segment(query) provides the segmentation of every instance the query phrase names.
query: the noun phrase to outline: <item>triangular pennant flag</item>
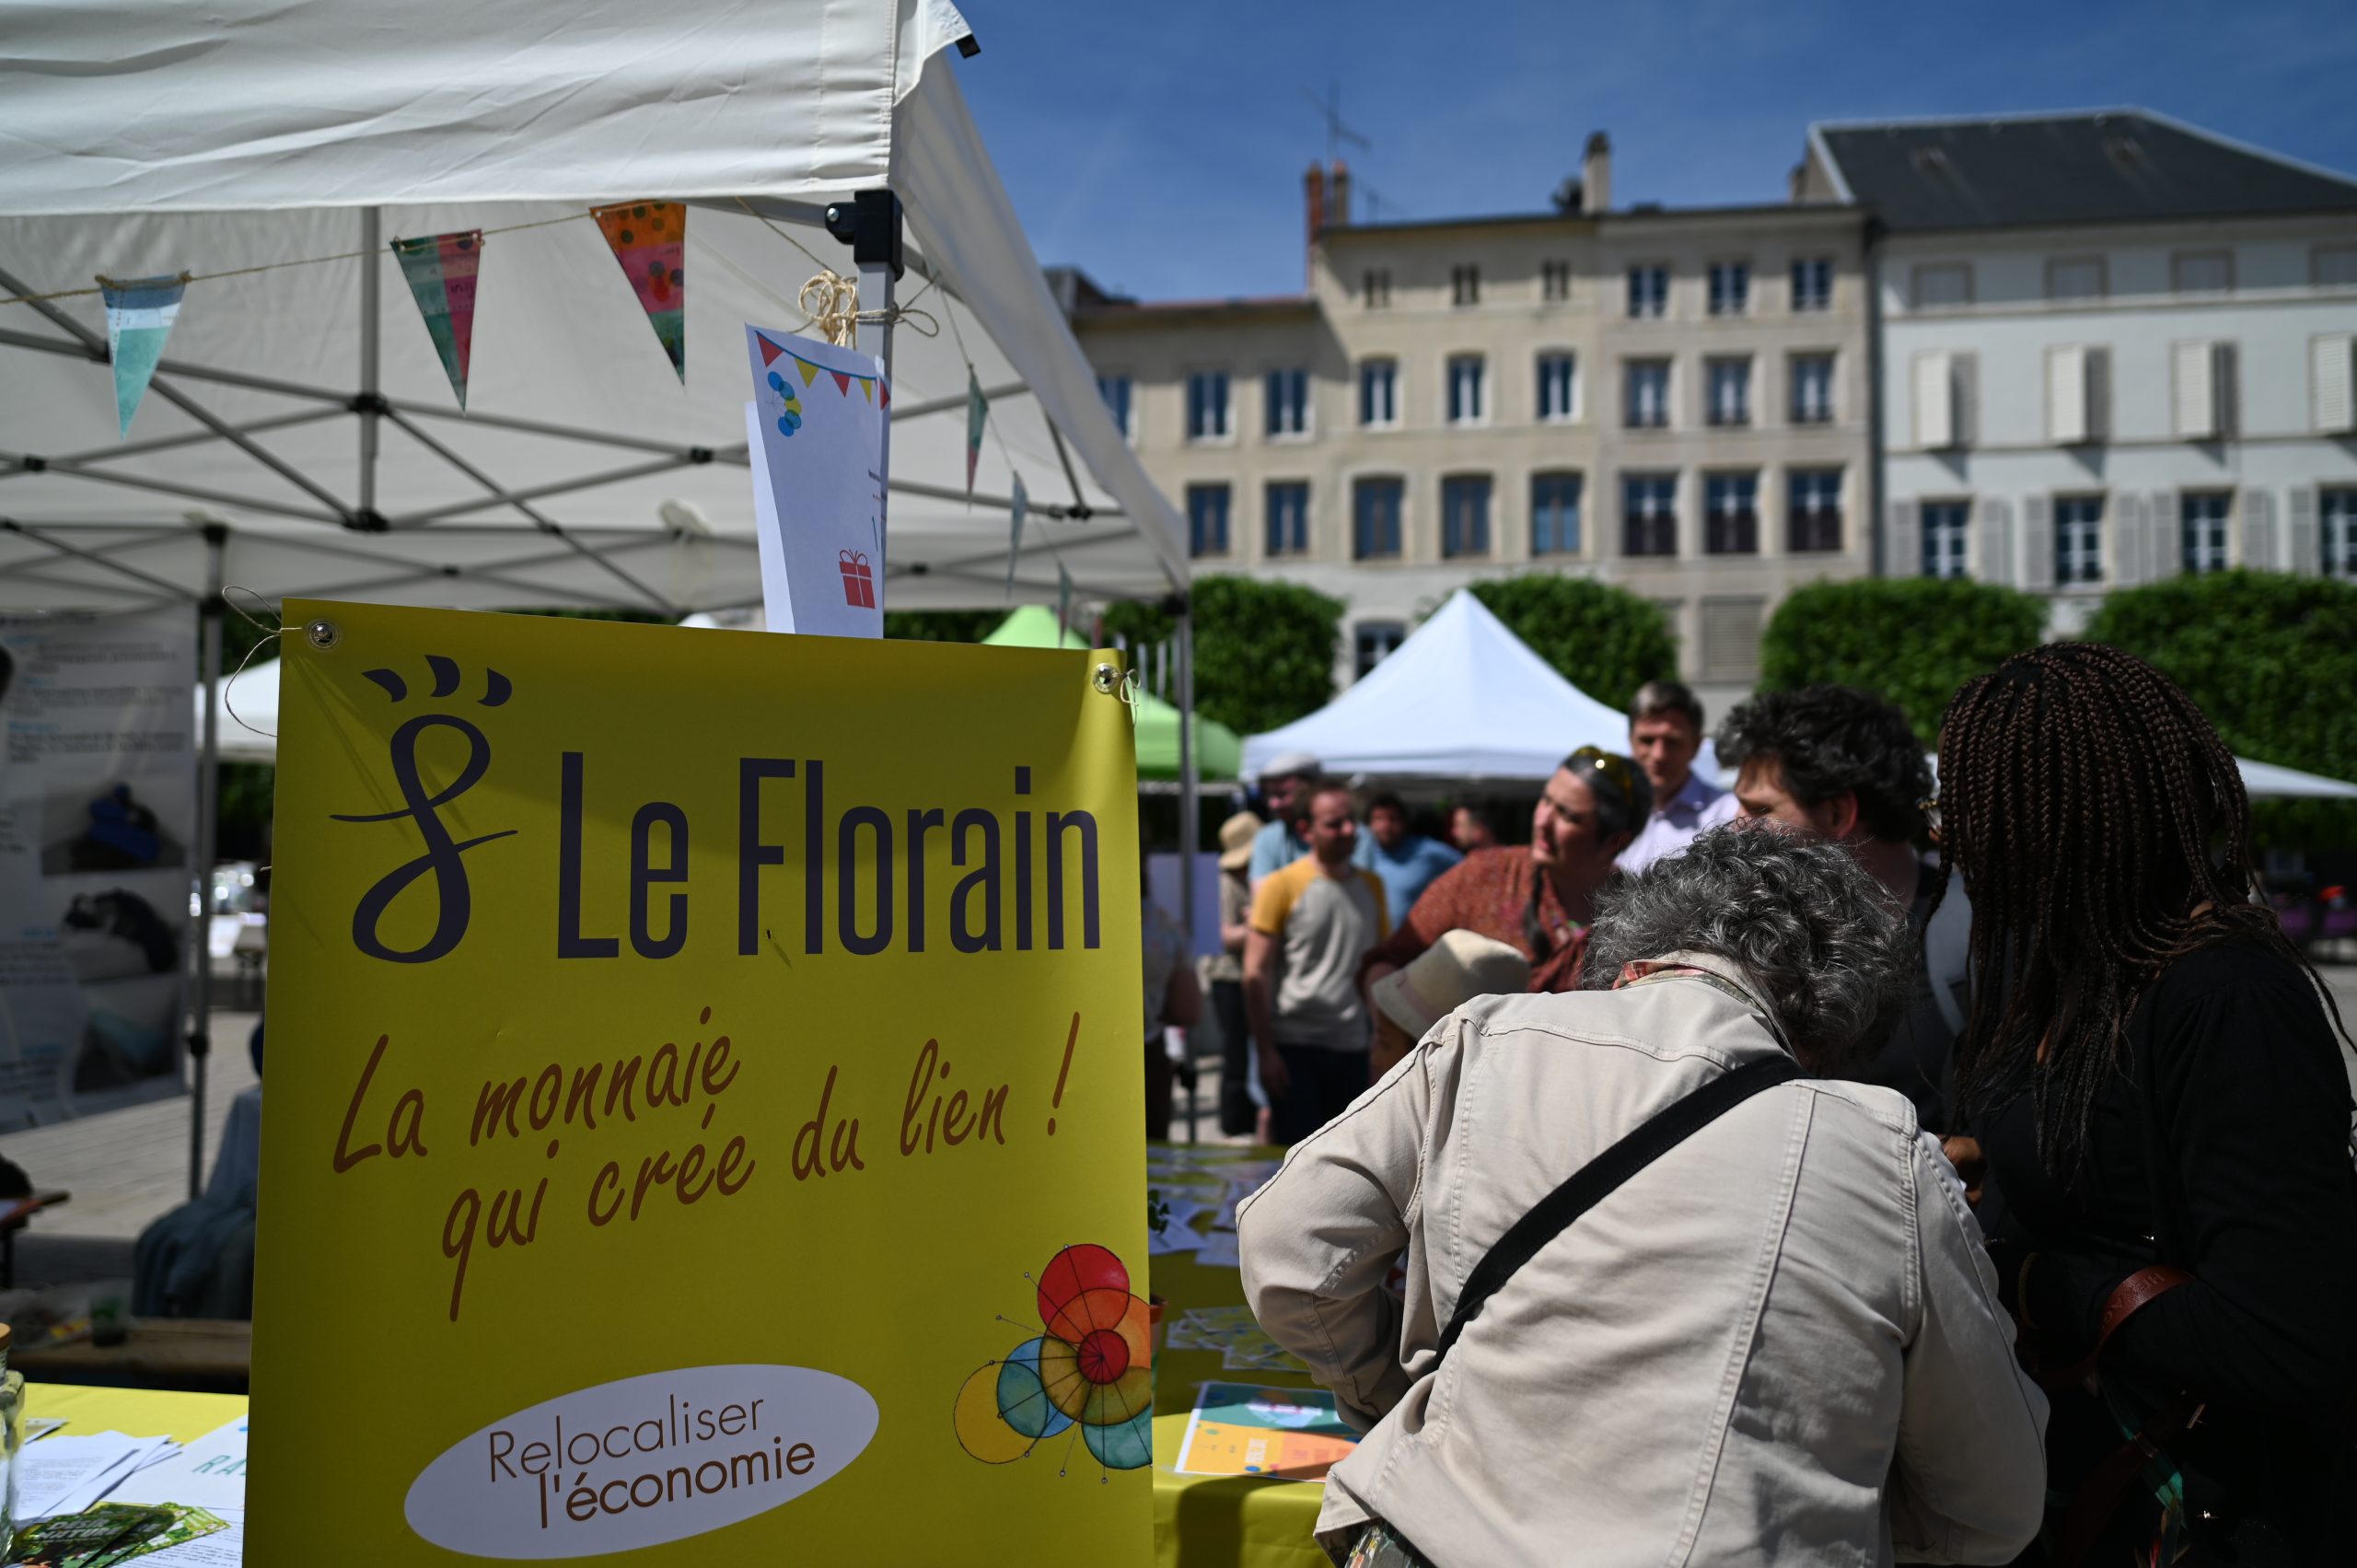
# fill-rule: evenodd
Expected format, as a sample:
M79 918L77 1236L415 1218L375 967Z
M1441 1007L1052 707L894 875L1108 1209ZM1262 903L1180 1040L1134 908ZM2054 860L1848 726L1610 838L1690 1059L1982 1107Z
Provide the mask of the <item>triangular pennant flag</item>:
M678 203L645 202L593 209L592 214L636 294L651 325L683 384L684 380L684 275L682 268L686 208Z
M763 366L773 364L775 358L787 352L783 346L774 343L764 335L755 333Z
M812 385L820 367L812 363L795 356L795 362L803 385L807 389Z
M1028 511L1028 494L1019 474L1013 478L1010 505L1011 523L1006 584L1006 595L1011 601L1022 545L1023 528Z
M119 435L125 435L160 360L184 293L183 274L120 281L99 279L105 308L119 420Z
M987 419L988 402L970 365L967 418L967 497L970 503L982 437Z
M873 403L875 383L871 378L862 377L859 382L865 401Z
M877 392L880 407L888 411L889 405L889 395L888 385L883 382L879 377L877 383Z
M840 394L847 396L852 377L846 373L839 371L830 371L837 385Z
M1060 560L1058 567L1059 593L1058 612L1058 643L1060 646L1068 625L1074 586L1067 571Z
M482 245L480 229L390 242L461 410L465 409L470 361L471 327Z

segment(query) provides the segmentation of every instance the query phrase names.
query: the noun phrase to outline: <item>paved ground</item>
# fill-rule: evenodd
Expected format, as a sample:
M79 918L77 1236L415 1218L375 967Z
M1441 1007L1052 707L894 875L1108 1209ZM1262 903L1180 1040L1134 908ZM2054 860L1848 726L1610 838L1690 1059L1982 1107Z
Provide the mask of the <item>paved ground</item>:
M17 1283L27 1284L129 1275L129 1245L147 1224L188 1199L190 1100L183 1097L0 1138L0 1149L27 1168L41 1186L66 1188L73 1202L40 1218L17 1241ZM251 1013L216 1014L216 1051L211 1061L204 1119L203 1167L208 1177L231 1098L255 1082L244 1044L255 1019ZM1215 1055L1204 1058L1195 1098L1197 1136L1203 1142L1246 1142L1220 1136L1217 1125L1218 1063ZM2323 970L2352 1030L2357 1028L2357 966L2333 966ZM1187 1140L1186 1102L1182 1092L1172 1136Z

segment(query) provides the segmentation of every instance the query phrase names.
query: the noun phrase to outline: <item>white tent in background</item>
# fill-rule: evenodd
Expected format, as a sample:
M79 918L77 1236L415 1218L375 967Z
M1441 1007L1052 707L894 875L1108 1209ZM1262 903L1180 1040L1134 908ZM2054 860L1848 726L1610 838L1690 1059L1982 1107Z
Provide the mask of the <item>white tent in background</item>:
M1520 640L1469 591L1459 590L1397 649L1326 707L1279 729L1246 739L1243 772L1253 777L1284 751L1308 751L1336 776L1363 774L1401 781L1545 780L1570 752L1586 744L1625 753L1629 728L1625 714L1580 691Z
M2236 761L2247 792L2251 798L2312 798L2357 799L2357 784L2289 768L2237 757Z
M0 74L0 610L111 610L177 601L217 606L217 590L464 608L629 608L669 616L761 600L743 409L752 391L742 327L801 328L800 290L822 267L857 279L863 308L916 310L898 329L863 322L858 343L888 366L891 399L884 598L890 609L1055 601L1065 577L1081 598L1179 597L1180 703L1191 706L1188 564L1179 521L1114 427L1020 227L942 52L978 52L950 0L840 0L826 6L749 6L742 0L574 0L559 16L531 0L119 1L13 8ZM676 374L587 208L658 200L686 203L684 374ZM460 410L387 242L475 229L484 232L466 407ZM107 322L97 297L49 297L115 278L195 274L128 438L118 438ZM969 483L965 412L970 377L991 401L990 430ZM1032 500L1019 560L1010 563L1009 498L1018 479ZM206 703L203 757L235 733ZM201 796L199 862L212 858L210 784ZM205 1029L210 970L197 966L197 1030ZM219 673L217 623L207 623L205 671Z

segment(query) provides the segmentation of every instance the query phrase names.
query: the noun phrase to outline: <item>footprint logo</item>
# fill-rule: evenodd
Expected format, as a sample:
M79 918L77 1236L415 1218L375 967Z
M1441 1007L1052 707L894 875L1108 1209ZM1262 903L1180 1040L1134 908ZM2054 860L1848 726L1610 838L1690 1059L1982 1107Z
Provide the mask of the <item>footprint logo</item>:
M444 957L462 939L470 917L470 891L462 854L479 845L514 834L517 830L505 830L458 841L439 819L439 810L482 781L493 760L490 740L475 724L459 713L424 712L406 719L389 739L391 772L404 805L397 810L369 814L331 814L333 820L354 823L413 820L425 846L424 854L388 873L363 896L354 911L353 937L355 947L369 956L392 962L424 963ZM379 925L392 904L413 884L431 876L437 901L435 925L424 943L412 949L393 948L379 937ZM435 728L453 730L468 743L467 758L456 777L437 792L429 793L420 774L417 753L422 737ZM443 655L426 655L425 663L431 678L430 697L449 700L459 693L463 679L459 662ZM492 709L505 704L513 694L512 681L496 670L485 668L482 693L474 705ZM396 705L410 700L409 681L396 669L382 668L364 672Z
M780 412L775 423L782 435L790 437L801 427L804 418L802 406L795 390L789 387L781 374L772 370L767 376L767 385L781 398Z

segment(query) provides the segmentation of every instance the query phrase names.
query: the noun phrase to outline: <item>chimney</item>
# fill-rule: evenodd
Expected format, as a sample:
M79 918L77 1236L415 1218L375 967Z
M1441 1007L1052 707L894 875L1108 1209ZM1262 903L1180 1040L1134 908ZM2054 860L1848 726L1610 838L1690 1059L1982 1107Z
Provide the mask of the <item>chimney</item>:
M1306 238L1306 252L1314 273L1314 258L1326 225L1327 203L1325 173L1321 166L1313 163L1305 176Z
M1609 210L1611 199L1611 150L1608 136L1604 131L1592 133L1585 145L1581 174L1582 211L1592 214Z
M1351 223L1351 178L1345 164L1339 157L1333 163L1328 184L1327 226L1330 227L1347 227Z
M1790 202L1795 204L1803 203L1805 199L1806 166L1805 162L1793 165L1788 176L1788 194Z

